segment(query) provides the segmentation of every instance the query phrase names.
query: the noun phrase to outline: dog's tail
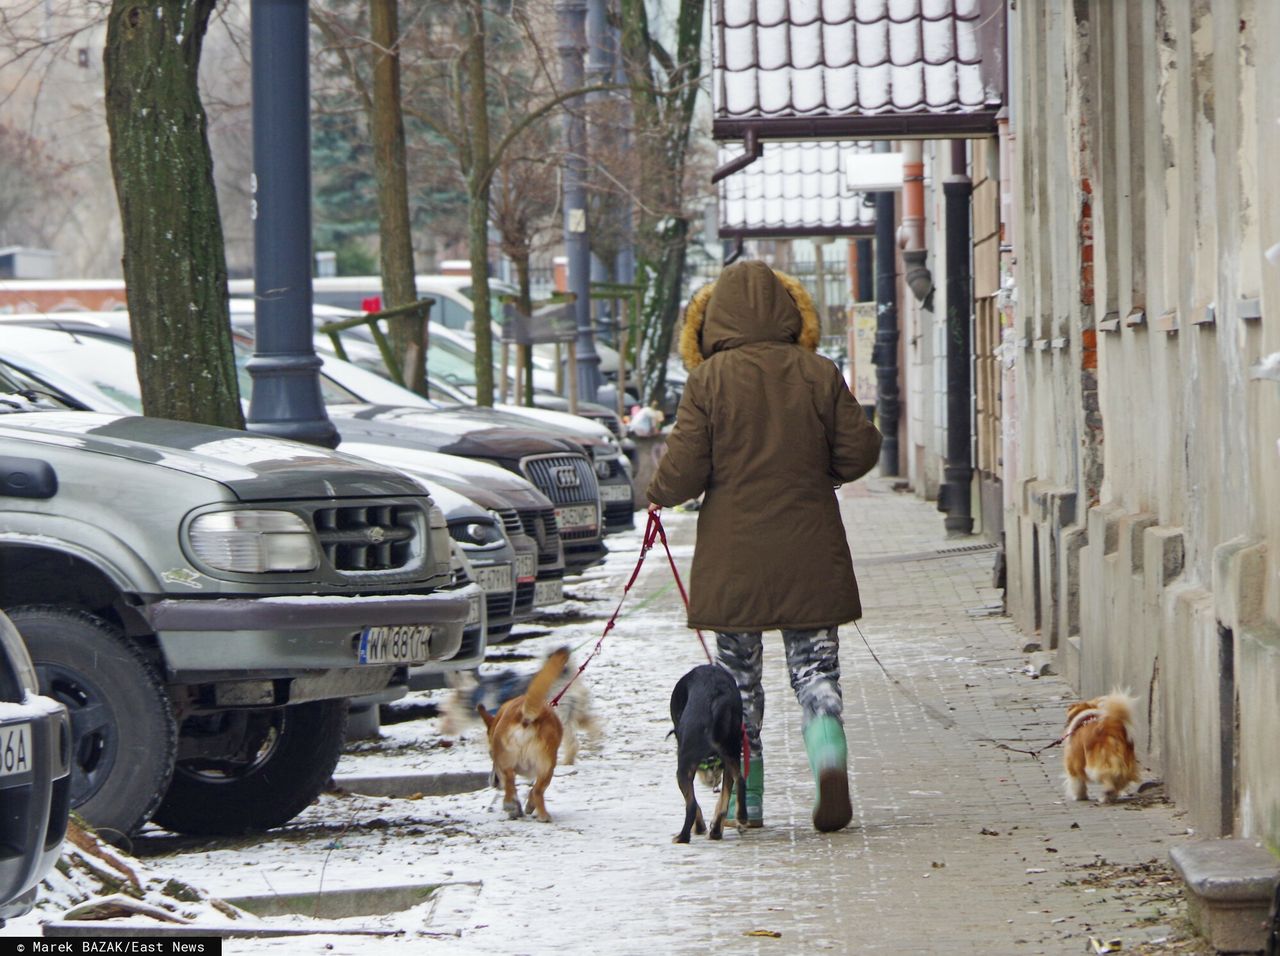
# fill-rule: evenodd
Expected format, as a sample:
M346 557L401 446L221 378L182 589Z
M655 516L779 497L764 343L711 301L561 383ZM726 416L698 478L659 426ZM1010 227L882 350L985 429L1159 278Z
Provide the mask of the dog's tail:
M1132 727L1133 710L1137 702L1135 698L1126 691L1115 689L1109 694L1097 699L1097 709L1101 711L1105 717L1121 722L1127 727Z
M533 719L545 705L549 691L566 667L570 652L568 648L561 648L550 655L537 674L532 678L524 696L523 707L523 716L527 719Z

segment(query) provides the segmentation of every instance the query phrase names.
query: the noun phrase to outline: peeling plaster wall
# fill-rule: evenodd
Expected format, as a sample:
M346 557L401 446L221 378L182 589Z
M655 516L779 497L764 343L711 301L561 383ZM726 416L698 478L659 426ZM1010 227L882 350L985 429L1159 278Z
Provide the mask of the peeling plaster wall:
M1019 111L1015 118L1018 222L1015 382L1004 420L1018 435L1017 485L1007 499L1009 607L1023 627L1038 629L1083 697L1126 686L1143 701L1136 727L1140 756L1205 835L1236 833L1280 845L1280 785L1275 742L1280 736L1280 602L1276 555L1280 553L1280 382L1253 378L1250 370L1280 346L1280 266L1267 265L1262 251L1280 240L1280 197L1261 178L1280 153L1280 4L1251 0L1079 0L1070 7L1045 0L1024 0L1014 13Z

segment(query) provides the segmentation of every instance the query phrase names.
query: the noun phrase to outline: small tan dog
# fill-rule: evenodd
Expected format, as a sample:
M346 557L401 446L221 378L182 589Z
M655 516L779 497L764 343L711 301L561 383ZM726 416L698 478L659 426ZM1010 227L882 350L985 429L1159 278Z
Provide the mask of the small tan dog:
M1102 785L1101 802L1112 803L1127 788L1139 780L1140 770L1132 740L1132 710L1137 701L1126 693L1115 691L1107 695L1074 704L1068 709L1064 755L1065 783L1068 797L1077 800L1086 800L1088 782Z
M567 663L570 651L562 649L552 653L530 682L526 693L505 702L494 717L481 704L476 707L486 725L493 766L493 786L501 785L504 792L503 806L512 820L532 812L540 822L550 822L543 796L553 777L563 732L561 722L554 709L547 702L548 693ZM516 775L534 780L526 806L522 812L516 790Z

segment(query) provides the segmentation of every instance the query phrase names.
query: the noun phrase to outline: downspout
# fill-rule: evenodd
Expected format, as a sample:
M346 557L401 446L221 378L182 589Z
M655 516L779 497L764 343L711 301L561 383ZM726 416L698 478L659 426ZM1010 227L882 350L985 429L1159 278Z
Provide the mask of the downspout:
M877 419L882 438L880 457L880 473L884 476L900 475L899 456L899 425L900 405L898 353L899 343L895 234L895 195L893 191L876 192L875 252L877 321L872 360L876 367L877 387ZM875 147L877 152L889 152L889 142L878 142Z
M946 512L945 527L952 534L971 534L973 529L971 509L972 460L971 333L972 295L971 262L971 204L972 184L967 171L967 144L963 139L951 141L951 171L943 184L945 211L947 384L947 454L939 508Z
M750 165L763 154L763 142L759 140L755 128L748 128L745 132L743 141L744 153L715 170L711 177L711 182L715 183Z
M927 254L924 232L925 215L923 145L918 139L903 143L903 207L902 226L899 232L899 242L902 252L905 283L925 310L933 311L933 281L930 271L925 265Z

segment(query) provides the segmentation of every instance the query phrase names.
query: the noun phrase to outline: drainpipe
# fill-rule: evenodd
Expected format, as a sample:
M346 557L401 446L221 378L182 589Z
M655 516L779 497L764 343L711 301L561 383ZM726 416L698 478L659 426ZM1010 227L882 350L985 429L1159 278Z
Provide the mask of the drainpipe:
M856 259L856 292L855 301L862 302L872 301L874 297L873 265L874 261L873 244L871 238L857 238L854 243Z
M900 475L898 438L900 405L898 353L899 349L895 231L895 196L893 191L876 192L875 248L877 323L872 359L877 374L877 419L882 438L880 458L880 473L884 476ZM889 152L889 142L878 142L875 147L877 152Z
M949 533L971 535L973 528L971 509L972 458L971 339L972 288L971 277L971 200L972 186L967 170L967 143L961 139L951 142L951 171L943 184L945 213L947 372L947 454L939 506L946 513L945 526Z
M902 225L899 235L906 284L922 307L929 311L933 310L933 283L931 273L925 265L927 254L924 233L924 182L923 143L917 139L903 143L903 208Z

